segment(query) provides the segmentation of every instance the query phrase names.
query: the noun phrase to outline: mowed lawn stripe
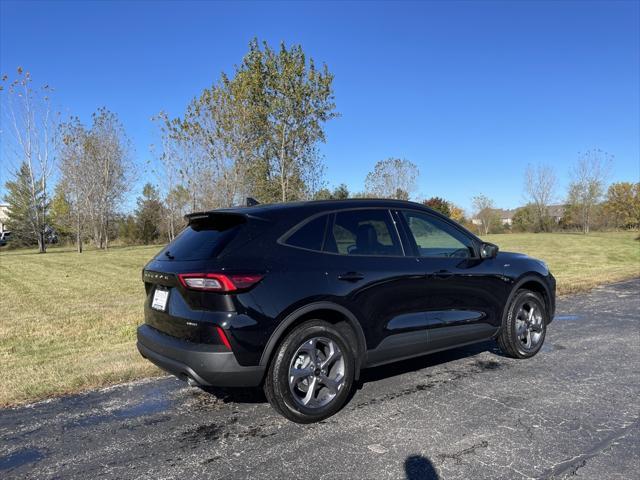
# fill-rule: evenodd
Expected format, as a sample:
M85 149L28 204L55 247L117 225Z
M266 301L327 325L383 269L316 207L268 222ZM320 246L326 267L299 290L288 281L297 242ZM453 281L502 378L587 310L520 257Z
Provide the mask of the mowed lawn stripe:
M154 375L162 373L140 356L135 347L135 329L142 322L144 291L140 272L145 263L159 251L160 246L114 248L107 251L88 250L79 255L69 248L52 248L49 253L41 255L28 251L1 251L0 256L0 367L3 373L0 383L0 406L12 405ZM486 236L486 240L498 244L502 250L526 253L546 261L558 280L558 290L560 294L587 289L599 284L640 276L640 242L636 241L637 232L620 233L597 233L586 236L570 234L511 234Z

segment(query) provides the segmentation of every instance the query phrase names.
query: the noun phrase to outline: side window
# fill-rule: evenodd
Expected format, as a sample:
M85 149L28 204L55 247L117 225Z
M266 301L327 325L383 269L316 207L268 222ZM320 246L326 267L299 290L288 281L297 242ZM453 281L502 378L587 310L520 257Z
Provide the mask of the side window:
M418 248L419 255L423 257L451 257L468 258L474 256L473 242L465 235L438 218L417 212L407 211L403 211L402 213Z
M379 255L399 256L403 254L402 249L388 210L378 209L356 210L335 213L335 220L329 233L325 250L344 255Z
M321 251L324 238L328 215L323 215L304 224L296 230L283 242L288 245L312 250Z

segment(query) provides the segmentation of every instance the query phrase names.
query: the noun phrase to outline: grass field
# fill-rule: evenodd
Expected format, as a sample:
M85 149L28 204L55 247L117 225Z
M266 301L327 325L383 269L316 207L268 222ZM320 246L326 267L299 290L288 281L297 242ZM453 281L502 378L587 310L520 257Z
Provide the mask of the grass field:
M79 256L70 249L53 248L44 256L28 251L3 251L0 256L0 405L6 406L159 374L158 370L140 357L135 347L135 329L142 319L143 286L140 278L141 268L160 247L115 248L109 251L87 251ZM588 236L567 234L517 234L488 236L486 240L498 244L502 250L524 252L545 260L557 278L559 294L587 289L598 284L616 281L640 275L640 242L634 240L638 233L597 233Z

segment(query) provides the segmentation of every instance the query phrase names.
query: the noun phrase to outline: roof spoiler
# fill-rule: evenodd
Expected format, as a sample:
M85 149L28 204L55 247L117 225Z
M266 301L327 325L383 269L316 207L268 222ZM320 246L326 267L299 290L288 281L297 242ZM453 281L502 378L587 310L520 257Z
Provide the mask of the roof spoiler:
M214 210L214 211L193 212L184 216L185 221L190 225L197 223L210 222L216 221L223 225L244 223L249 219L254 219L264 221L268 221L267 219L247 213L239 212Z

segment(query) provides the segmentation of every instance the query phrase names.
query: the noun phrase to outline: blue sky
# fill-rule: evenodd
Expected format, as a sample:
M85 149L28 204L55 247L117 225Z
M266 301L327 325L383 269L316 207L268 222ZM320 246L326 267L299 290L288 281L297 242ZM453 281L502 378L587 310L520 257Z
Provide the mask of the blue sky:
M559 201L568 183L568 171L580 152L597 147L615 155L610 181L640 180L640 3L635 1L583 2L322 2L233 2L1 2L0 7L0 71L11 74L19 64L31 72L36 82L55 86L57 105L88 123L92 112L104 105L118 114L134 144L141 173L150 157L149 145L158 139L150 118L162 109L179 116L191 98L240 61L254 35L274 45L300 43L309 56L328 65L335 76L335 95L340 118L327 123L327 143L321 146L329 184L346 183L352 191L362 191L365 177L376 161L392 156L408 158L421 168L418 197L441 196L469 209L472 195L483 192L494 199L498 207L514 207L522 203L523 172L528 162L553 164L559 176ZM142 173L138 181L157 181L151 173ZM5 183L8 160L4 158L0 172Z

